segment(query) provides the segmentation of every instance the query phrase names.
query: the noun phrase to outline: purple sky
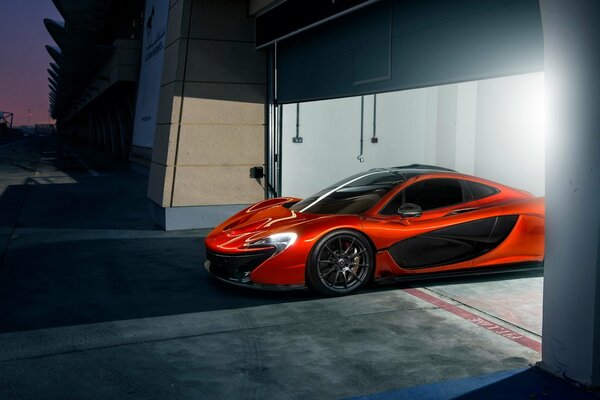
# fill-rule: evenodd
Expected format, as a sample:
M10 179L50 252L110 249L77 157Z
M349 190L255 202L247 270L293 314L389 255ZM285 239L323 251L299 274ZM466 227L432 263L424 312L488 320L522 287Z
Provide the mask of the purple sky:
M28 109L31 109L31 123L49 123L48 84L48 76L47 69L51 60L44 46L48 44L55 45L43 23L44 18L63 20L51 0L0 0L0 39L1 43L0 60L0 111L14 112L13 126L28 125Z

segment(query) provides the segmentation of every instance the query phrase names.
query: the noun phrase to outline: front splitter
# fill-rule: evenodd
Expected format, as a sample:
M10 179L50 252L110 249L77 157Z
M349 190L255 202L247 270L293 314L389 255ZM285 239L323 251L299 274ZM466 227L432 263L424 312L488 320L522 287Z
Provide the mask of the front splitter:
M231 278L229 279L223 278L213 273L210 269L210 261L206 260L204 264L205 269L215 278L222 282L236 286L241 287L259 290L272 291L285 291L302 290L306 290L307 286L302 284L294 285L261 284L250 281L251 280L245 281Z

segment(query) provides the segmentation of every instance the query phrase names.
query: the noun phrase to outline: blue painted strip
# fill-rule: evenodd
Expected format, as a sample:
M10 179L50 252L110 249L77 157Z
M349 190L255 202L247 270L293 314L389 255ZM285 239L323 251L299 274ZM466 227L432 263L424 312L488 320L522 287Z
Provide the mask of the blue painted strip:
M531 368L510 370L479 376L439 382L432 384L350 398L346 400L507 400L528 400L533 399L556 400L600 400L600 395L588 392L576 387L561 379L542 371L536 367Z

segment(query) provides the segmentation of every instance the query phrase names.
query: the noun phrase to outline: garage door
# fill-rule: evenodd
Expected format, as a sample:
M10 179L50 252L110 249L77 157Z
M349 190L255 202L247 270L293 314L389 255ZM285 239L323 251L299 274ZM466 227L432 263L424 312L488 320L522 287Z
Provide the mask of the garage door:
M543 70L543 40L538 0L471 0L455 1L433 0L381 0L281 41L277 44L277 103L286 103L369 94L483 79ZM261 27L260 17L257 21L257 29L263 31L269 27ZM288 15L288 21L293 21L295 15ZM304 2L307 8L311 2Z

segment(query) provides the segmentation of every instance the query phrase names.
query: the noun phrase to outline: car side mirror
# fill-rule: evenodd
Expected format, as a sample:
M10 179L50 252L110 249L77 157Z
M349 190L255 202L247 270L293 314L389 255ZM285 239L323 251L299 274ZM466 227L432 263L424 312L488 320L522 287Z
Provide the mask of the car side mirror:
M398 211L399 216L403 218L414 218L422 216L422 210L420 206L412 203L405 203L399 207L397 213Z

